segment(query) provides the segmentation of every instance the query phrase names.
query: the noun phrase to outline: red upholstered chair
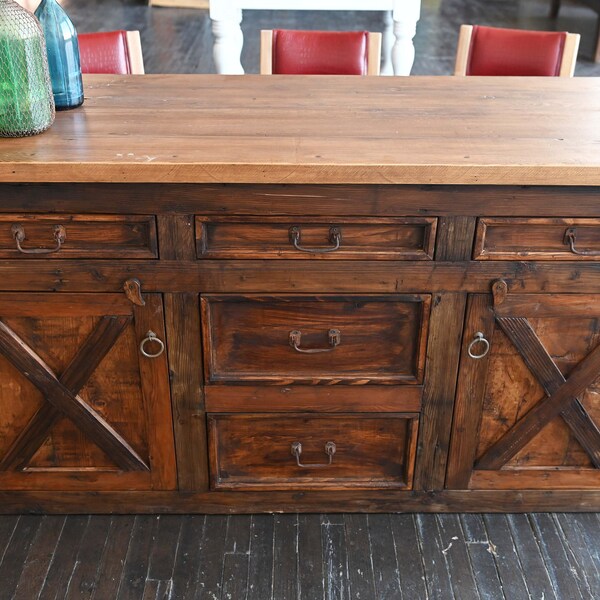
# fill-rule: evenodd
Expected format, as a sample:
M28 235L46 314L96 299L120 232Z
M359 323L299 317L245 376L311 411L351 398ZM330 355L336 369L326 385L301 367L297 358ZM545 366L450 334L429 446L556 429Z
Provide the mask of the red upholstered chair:
M261 57L260 70L261 74L302 74L325 75L379 75L381 52L381 34L363 31L351 32L273 30L262 30L261 35Z
M573 77L580 37L577 33L532 31L465 25L461 25L454 75L510 76L554 76Z
M82 72L99 74L103 73L110 74L145 74L139 31L119 31L78 34Z

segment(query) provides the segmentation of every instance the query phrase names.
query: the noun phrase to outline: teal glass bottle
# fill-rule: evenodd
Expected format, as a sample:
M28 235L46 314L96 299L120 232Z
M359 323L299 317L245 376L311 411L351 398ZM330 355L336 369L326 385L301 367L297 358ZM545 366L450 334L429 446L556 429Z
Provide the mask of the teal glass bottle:
M42 0L35 13L40 23L45 36L48 56L48 61L56 110L66 110L78 107L83 103L84 99L77 34L74 25L60 5L54 0Z
M41 133L50 127L54 120L54 103L49 76L45 43L43 33L38 22L33 15L12 0L0 0L0 137L20 137Z

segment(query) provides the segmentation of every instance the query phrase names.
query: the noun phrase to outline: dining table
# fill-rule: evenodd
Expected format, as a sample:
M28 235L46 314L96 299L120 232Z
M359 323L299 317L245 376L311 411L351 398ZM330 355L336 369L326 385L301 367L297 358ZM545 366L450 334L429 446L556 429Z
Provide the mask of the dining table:
M243 10L259 10L282 11L296 10L309 11L384 11L381 75L409 75L414 61L415 52L413 40L420 15L421 0L210 0L209 8L214 41L213 48L213 56L217 72L223 74L243 74L244 70L240 60L244 39L241 27ZM277 22L272 25L277 29Z

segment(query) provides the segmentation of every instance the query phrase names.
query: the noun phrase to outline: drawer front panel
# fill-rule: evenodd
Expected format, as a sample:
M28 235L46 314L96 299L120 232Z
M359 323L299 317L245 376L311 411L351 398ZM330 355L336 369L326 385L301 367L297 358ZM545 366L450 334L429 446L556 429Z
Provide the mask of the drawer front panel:
M481 218L478 222L473 258L479 260L600 260L600 219L536 218Z
M158 258L155 217L130 215L125 216L35 215L0 215L0 258L42 258L67 259L71 258L136 259L151 259Z
M196 217L197 257L202 258L259 259L323 259L416 260L431 260L433 256L437 218L416 218L340 219L334 220L315 217L309 219L292 221L288 218L236 217L226 218Z
M241 488L272 489L361 487L366 488L411 488L412 476L418 420L417 415L401 414L346 416L314 416L281 414L255 415L235 415L213 414L208 417L210 442L211 482L213 489Z
M278 384L299 383L314 384L350 383L355 384L378 383L391 384L422 383L430 302L430 295L390 295L353 297L221 296L206 296L202 298L206 377L209 383L254 382Z

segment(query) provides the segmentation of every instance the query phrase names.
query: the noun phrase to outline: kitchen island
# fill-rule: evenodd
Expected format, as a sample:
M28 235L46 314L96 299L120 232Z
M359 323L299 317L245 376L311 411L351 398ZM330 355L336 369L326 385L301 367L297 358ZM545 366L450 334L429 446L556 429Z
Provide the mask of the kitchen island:
M58 114L52 129L37 137L1 141L0 182L0 512L518 511L527 510L600 510L600 81L593 79L156 76L86 76L86 100L82 108Z

